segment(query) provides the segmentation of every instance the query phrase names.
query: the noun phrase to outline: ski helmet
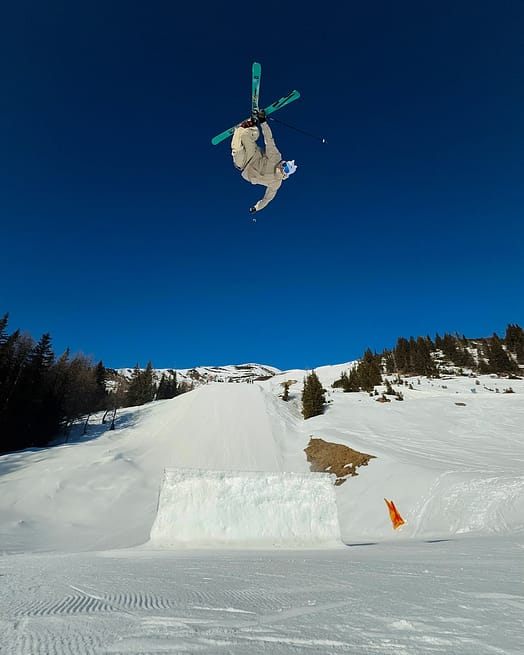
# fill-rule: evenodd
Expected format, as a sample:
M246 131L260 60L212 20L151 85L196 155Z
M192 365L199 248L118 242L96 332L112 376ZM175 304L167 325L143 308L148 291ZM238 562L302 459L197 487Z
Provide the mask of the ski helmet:
M287 177L288 175L288 177L292 174L297 170L297 165L295 164L295 160L289 160L291 161L286 161L282 163L282 170Z

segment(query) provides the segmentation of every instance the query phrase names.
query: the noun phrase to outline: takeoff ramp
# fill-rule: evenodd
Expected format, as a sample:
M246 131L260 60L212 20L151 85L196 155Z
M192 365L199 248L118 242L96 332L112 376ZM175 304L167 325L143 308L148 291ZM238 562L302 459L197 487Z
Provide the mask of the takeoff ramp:
M243 472L183 469L165 469L159 500L157 516L151 531L151 545L163 547L231 547L298 548L334 547L342 545L333 482L330 474L317 473L261 472Z

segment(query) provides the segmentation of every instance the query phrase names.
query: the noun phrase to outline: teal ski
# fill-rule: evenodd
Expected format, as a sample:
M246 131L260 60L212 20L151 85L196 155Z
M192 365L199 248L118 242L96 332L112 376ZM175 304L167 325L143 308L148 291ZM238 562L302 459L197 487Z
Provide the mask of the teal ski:
M266 116L269 116L276 111L296 100L300 97L300 93L296 90L293 90L287 95L274 102L264 109ZM212 144L216 145L231 136L232 136L237 126L245 121L240 121L240 122L217 135L211 139Z
M259 109L260 82L261 80L261 64L255 61L252 65L252 114L256 113Z

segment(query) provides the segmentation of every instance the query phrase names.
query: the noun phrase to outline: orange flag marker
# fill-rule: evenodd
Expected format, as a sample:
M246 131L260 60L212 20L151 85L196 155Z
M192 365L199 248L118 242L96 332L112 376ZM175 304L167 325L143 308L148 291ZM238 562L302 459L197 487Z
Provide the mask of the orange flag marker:
M388 501L385 497L384 499L388 507L389 512L391 521L394 529L395 530L402 526L405 522L399 513L393 501Z

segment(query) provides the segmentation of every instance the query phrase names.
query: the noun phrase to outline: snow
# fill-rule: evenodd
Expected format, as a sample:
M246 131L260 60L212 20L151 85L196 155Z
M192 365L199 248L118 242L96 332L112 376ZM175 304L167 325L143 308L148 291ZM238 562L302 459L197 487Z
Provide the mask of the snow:
M151 543L158 546L172 546L189 545L194 547L226 545L230 547L292 547L297 548L341 545L333 475L319 473L236 472L186 469L168 470L164 475L157 514L151 533Z
M282 371L269 380L250 384L211 383L174 399L122 411L112 432L95 417L84 437L80 425L67 444L0 456L0 650L1 654L191 653L451 653L455 654L521 653L524 640L522 570L524 551L524 380L458 377L442 380L412 379L400 387L405 400L379 403L367 394L345 394L330 385L350 363L316 369L328 393L325 415L304 421L300 413L300 394L305 371ZM202 485L216 476L234 481L242 499L231 522L240 532L263 528L251 511L244 527L240 523L242 502L251 509L262 492L264 475L280 480L279 501L294 500L291 480L313 479L303 451L311 436L342 444L376 457L334 490L341 536L347 546L329 549L215 548L198 549L194 540L174 549L149 542L165 470L184 470ZM392 499L406 522L397 532L392 528L384 498ZM276 530L286 522L277 503L271 519ZM282 382L292 380L289 403L281 400ZM204 500L203 489L193 484L193 502ZM196 505L192 530L198 528Z

